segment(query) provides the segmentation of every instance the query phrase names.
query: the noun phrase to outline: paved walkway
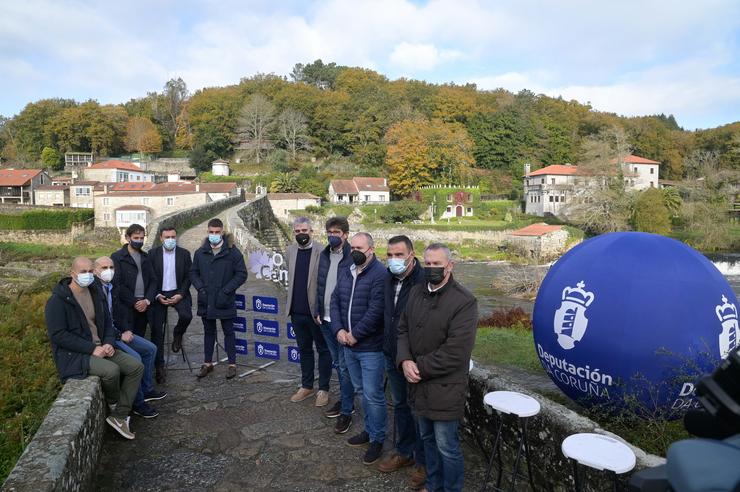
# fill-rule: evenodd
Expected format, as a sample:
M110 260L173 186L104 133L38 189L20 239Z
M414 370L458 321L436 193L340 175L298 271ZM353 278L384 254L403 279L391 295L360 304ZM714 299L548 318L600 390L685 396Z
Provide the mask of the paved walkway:
M323 417L323 408L313 407L313 398L297 404L288 400L300 385L298 365L285 359L285 347L296 343L283 336L274 342L281 344L281 361L249 376L228 381L224 378L226 366L219 364L209 376L200 382L194 376L202 360L202 323L196 316L187 332L184 343L193 368L193 374L178 354L170 354L168 380L163 387L170 395L155 404L160 413L159 418L147 420L133 416L130 424L138 437L133 441L125 441L108 428L101 458L96 486L97 490L262 491L286 490L299 491L354 490L369 491L405 491L412 468L389 474L379 473L374 466L364 466L361 459L365 449L349 447L345 440L363 429L361 415L355 415L353 426L347 434L339 436L333 432L334 420ZM478 490L482 480L481 454L466 444L464 448L466 463L466 490ZM267 281L258 279L251 273L244 290L246 294L274 295L281 288ZM202 224L180 235L179 244L194 252L205 236L206 226ZM254 336L249 325L247 336L250 355L237 358L248 367L240 368L240 373L269 361L254 358ZM393 413L389 413L386 449L391 449ZM337 383L332 381L331 404L337 399Z

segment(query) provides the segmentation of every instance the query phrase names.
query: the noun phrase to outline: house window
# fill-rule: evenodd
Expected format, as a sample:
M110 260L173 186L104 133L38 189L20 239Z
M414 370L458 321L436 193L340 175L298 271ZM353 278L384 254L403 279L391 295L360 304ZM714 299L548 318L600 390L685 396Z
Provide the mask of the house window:
M365 201L368 202L370 201L371 197L370 195L365 195Z
M650 169L650 174L654 174L654 169L652 166Z
M452 202L452 194L448 194L446 199L448 203L449 202Z
M144 205L148 205L150 200L148 197L142 197L141 200L141 204Z
M542 178L541 180L541 184L545 184L545 178Z
M125 172L122 172L118 171L116 177L118 182L128 181L129 179L129 173Z
M107 205L111 204L109 202L109 198L103 198L103 205Z
M560 200L563 204L565 201L565 196L563 195L561 195Z
M654 186L654 182L652 181L650 181L650 187L653 188Z
M551 178L551 184L554 185L555 185L555 178Z
M472 214L473 210L471 207L468 207L467 209L467 213L468 213Z
M552 196L553 195L549 196L549 201L552 202L554 201L554 197Z
M559 201L559 196L555 196L554 198L554 202L558 203Z
M634 173L637 174L638 174L638 167L634 167Z
M174 197L167 197L166 202L167 206L174 206L174 201L175 201Z
M446 212L451 212L451 206L447 206L446 208Z
M472 196L469 192L467 195L466 193L466 201L470 202L471 200L472 202Z
M111 214L109 213L104 213L104 221L110 221L111 219Z
M76 187L75 190L75 196L90 196L90 188L88 187Z
M379 201L383 202L385 201L385 197L386 196L382 195L379 197Z

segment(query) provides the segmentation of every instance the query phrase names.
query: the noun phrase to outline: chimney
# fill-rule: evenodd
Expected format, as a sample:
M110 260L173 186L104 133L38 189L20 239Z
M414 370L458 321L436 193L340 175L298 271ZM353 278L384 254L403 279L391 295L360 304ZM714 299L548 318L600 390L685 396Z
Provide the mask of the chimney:
M530 174L531 168L531 164L529 163L525 163L524 166L524 172L525 176L528 176Z
M200 183L198 182L196 182L195 186L195 190L196 192L200 192Z

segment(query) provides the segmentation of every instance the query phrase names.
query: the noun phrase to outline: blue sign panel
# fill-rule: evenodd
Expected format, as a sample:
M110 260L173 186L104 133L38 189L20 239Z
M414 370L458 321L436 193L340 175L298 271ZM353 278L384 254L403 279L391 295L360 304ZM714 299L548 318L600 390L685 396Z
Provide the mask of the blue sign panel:
M248 341L237 338L235 340L236 352L237 354L246 355L248 354L247 342Z
M278 314L278 299L273 297L257 296L253 296L253 310L256 312L272 314Z
M246 308L246 298L244 294L236 294L235 297L235 301L236 309L241 310L245 310Z
M234 319L233 326L235 331L240 332L246 333L247 329L247 322L246 318L242 317L237 317Z
M296 338L296 336L293 328L293 324L289 322L287 325L287 338L295 340Z
M291 362L296 363L300 363L300 353L298 347L292 346L288 346L287 348L288 360Z
M738 300L724 277L706 257L679 241L648 233L625 232L605 234L585 241L561 257L550 269L542 283L535 303L533 317L535 349L544 369L563 392L583 405L628 410L652 416L660 414L678 419L685 410L700 406L694 395L694 382L704 373L710 372L737 344L740 331L737 314Z
M279 337L279 325L278 321L272 320L258 319L256 317L253 321L253 329L255 335L264 336Z
M276 344L261 342L254 342L255 349L255 353L256 357L269 359L276 360L280 360L280 346Z

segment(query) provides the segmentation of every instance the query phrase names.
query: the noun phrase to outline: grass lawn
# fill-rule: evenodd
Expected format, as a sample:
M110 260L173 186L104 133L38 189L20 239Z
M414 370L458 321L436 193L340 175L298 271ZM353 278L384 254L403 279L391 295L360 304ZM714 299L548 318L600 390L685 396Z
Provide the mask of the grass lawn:
M545 393L543 396L574 409L579 413L595 421L605 429L619 436L649 453L664 456L668 447L672 442L689 437L681 420L669 421L658 419L647 420L625 413L617 415L609 414L602 410L581 408L562 393ZM472 358L483 364L513 367L529 372L545 374L534 349L533 334L530 330L515 328L480 328L478 332Z
M113 252L121 247L120 242L116 241L101 241L102 242L66 245L54 245L53 247L45 244L4 242L0 243L0 265L4 264L11 261L25 261L37 259L72 259L76 256L84 255L89 257L93 260L101 256L108 256Z

